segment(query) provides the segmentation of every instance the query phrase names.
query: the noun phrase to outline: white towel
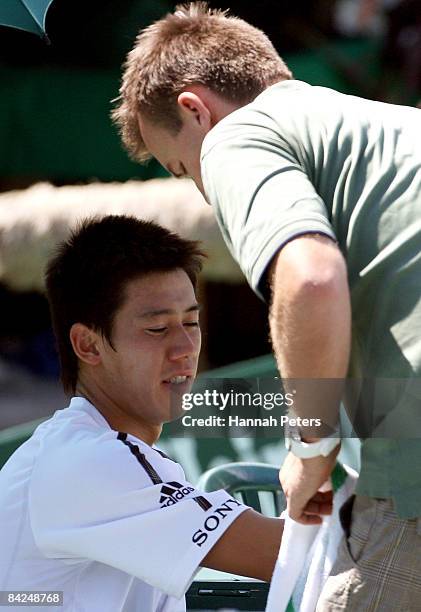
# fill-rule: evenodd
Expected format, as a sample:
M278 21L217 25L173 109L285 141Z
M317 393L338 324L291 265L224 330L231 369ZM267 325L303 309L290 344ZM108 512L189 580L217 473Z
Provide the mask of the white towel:
M314 612L324 584L330 572L337 555L338 546L343 534L339 519L339 509L354 491L358 474L347 466L337 464L332 475L334 493L333 502L333 511L331 515L324 517L321 525L305 525L295 522L284 512L282 516L285 520L283 535L281 544L270 587L266 608L266 612L304 612Z

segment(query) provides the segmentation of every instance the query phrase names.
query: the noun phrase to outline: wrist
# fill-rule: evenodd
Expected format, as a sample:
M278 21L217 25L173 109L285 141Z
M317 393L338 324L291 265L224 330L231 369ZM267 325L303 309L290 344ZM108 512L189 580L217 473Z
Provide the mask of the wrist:
M286 448L297 457L304 459L309 459L322 456L323 457L329 456L333 450L339 446L341 442L340 438L332 437L327 438L322 438L315 442L304 442L304 441L291 438L285 438Z
M285 444L287 449L296 456L303 459L307 459L320 456L327 457L334 449L340 445L339 428L332 432L330 436L321 438L313 436L302 437L301 432L299 427L288 425L285 426Z

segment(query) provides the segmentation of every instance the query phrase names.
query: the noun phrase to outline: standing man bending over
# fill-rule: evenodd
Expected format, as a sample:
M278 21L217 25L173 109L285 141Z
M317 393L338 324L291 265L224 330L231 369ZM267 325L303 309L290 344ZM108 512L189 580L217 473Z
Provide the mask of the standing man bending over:
M195 288L202 257L198 243L182 239L159 226L129 217L112 216L85 222L58 250L46 269L47 291L58 345L64 389L74 396L69 406L38 427L32 437L16 451L0 472L0 591L63 591L65 612L179 612L185 610L184 594L200 565L269 580L279 546L283 521L264 517L231 498L224 490L203 494L186 481L182 468L155 447L164 423L180 416L182 394L190 391L196 373L201 341Z
M421 113L417 110L365 100L296 81L265 35L245 22L208 9L200 2L181 7L141 32L126 62L119 103L113 114L127 148L140 162L153 155L175 176L191 176L213 208L226 241L255 292L270 303L271 336L282 377L291 379L344 379L348 372L363 388L347 407L358 415L354 425L363 439L360 477L352 514L348 512L350 536L344 543L319 605L321 610L415 610L419 604L421 577L421 394L416 381L421 375ZM297 431L281 477L292 519L310 523L304 507L331 472L339 447L337 438L317 440L317 432L305 437ZM323 405L323 391L313 394L308 404L294 405L298 416L319 416L313 406ZM340 394L332 404L329 422L336 422Z

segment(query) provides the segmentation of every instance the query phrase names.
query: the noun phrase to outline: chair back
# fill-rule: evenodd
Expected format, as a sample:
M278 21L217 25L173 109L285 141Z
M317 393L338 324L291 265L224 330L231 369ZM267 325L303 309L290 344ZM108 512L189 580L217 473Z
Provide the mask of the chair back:
M197 483L197 488L208 492L220 489L224 489L229 493L257 511L266 515L279 516L286 506L286 500L279 483L279 467L267 464L254 462L236 462L218 466L204 472ZM269 509L268 495L272 502Z

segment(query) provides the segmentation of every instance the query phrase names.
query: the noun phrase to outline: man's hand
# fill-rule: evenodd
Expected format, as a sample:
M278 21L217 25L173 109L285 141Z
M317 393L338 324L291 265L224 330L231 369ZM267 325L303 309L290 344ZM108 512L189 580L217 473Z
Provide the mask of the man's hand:
M309 459L301 459L289 452L281 468L279 476L281 485L287 500L288 515L294 520L303 524L313 525L322 523L322 515L331 514L333 495L332 491L325 491L323 486L328 479L334 467L340 444L326 457L320 456Z

